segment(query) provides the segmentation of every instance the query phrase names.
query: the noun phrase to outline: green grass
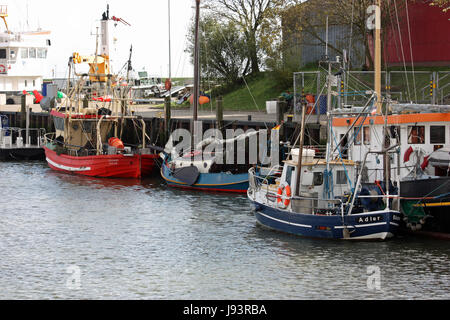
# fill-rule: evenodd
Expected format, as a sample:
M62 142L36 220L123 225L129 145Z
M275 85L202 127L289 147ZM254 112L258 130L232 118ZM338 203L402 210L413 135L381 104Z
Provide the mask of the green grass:
M277 99L283 91L279 87L268 75L264 73L258 76L246 79L248 87L244 84L239 88L227 94L223 95L223 102L224 110L247 111L266 111L266 101L270 100ZM201 109L205 109L207 110L211 108L210 103L201 107ZM213 108L216 102L217 97L212 96Z

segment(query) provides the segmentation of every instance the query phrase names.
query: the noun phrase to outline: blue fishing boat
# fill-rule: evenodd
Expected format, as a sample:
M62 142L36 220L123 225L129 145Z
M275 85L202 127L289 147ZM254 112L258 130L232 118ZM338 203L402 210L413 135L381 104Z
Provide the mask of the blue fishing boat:
M348 159L345 155L351 141L345 142L346 133L338 143L333 131L332 84L332 64L337 64L341 72L345 72L338 58L334 63L326 56L328 67L327 117L328 121L326 159L316 158L315 150L304 148L304 141L306 121L306 103L302 102L302 118L298 149L292 149L288 158L284 163L281 177L261 174L252 168L249 172L249 189L247 195L253 206L257 222L268 228L300 236L318 238L353 240L384 240L395 235L400 225L401 220L399 191L396 187L400 186L399 176L394 183L391 178L391 160L398 151L398 144L389 148L385 142L380 151L369 150L365 153L364 160L358 163ZM381 77L380 49L380 34L377 29L376 38L376 56L375 89L366 105L358 115L369 114L382 114ZM383 158L384 180L371 184L362 183L369 153ZM347 131L353 130L352 126L348 125ZM386 141L386 123L384 131Z
M182 159L172 161L170 155L165 155L161 169L161 175L168 185L171 187L203 191L220 192L246 193L249 187L248 172L240 173L233 173L229 171L225 172L221 171L217 172L206 172L198 169L200 168L209 170L211 167L211 161L203 161L201 166L194 162L185 163L185 166L180 166Z
M249 184L248 197L252 204L257 222L267 228L300 236L316 238L355 240L382 240L395 236L402 218L399 210L392 209L398 202L393 201L397 198L395 190L390 186L391 196L384 187L363 185L359 182L355 188L347 187L347 179L353 178L356 172L356 164L351 161L335 161L327 163L322 159L313 159L303 162L300 185L301 191L299 196L296 189L297 181L298 160L292 159L284 162L282 178L268 175L262 175L253 169L249 170ZM336 181L333 193L334 197L327 197L329 185L327 181Z

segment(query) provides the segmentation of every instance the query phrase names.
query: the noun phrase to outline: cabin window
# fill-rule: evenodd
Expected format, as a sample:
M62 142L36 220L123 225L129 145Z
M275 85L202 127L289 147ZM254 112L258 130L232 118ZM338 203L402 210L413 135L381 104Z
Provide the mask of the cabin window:
M398 126L391 126L390 129L390 135L392 139L396 139L397 141L401 141L400 138L401 137L400 134L400 127Z
M408 126L408 143L411 144L424 144L425 142L425 126Z
M33 87L37 86L36 85L36 83L34 79L33 81Z
M336 174L336 184L341 185L346 184L347 182L347 178L345 172L346 171L337 171Z
M435 144L445 144L445 126L430 126L430 143Z
M371 138L370 127L364 127L363 130L363 134L364 144L366 145L370 145Z
M355 128L354 131L354 144L357 145L361 145L362 135L362 128Z
M0 59L6 59L7 54L6 53L6 49L0 49Z
M27 87L28 85L27 80L24 80L24 86Z
M28 57L28 49L26 48L22 48L21 51L21 58L23 59L27 59Z
M37 57L40 59L45 59L47 56L47 50L43 48L39 48L37 51Z
M16 51L14 50L10 50L10 59L15 60L16 58Z
M29 48L29 58L36 58L36 48Z
M292 175L295 169L294 167L290 166L289 165L286 173L286 181L288 185L291 185L292 179Z
M313 181L313 185L316 186L320 186L322 185L324 181L324 177L322 172L314 172Z

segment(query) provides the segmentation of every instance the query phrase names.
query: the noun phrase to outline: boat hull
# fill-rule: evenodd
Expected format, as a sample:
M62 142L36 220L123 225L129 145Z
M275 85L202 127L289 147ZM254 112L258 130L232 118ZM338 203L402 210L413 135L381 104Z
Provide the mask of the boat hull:
M381 211L344 216L344 224L342 216L336 215L331 216L294 213L261 204L250 199L253 205L256 219L259 224L265 227L279 231L305 237L331 239L360 240L383 240L392 237L396 234L401 218L399 213L395 211ZM349 231L346 236L345 228Z
M420 230L432 232L437 232L450 234L450 217L449 213L450 203L450 177L440 177L438 178L422 179L402 181L400 185L401 195L403 197L402 204L405 216L409 218L410 222L419 222L421 219L423 224ZM427 220L423 218L428 217Z
M166 182L168 186L178 188L211 192L246 193L249 187L248 173L239 174L217 173L200 173L198 178L195 184L190 186L174 177L170 169L165 161L161 167L161 175Z
M153 171L157 155L141 155L137 154L129 155L100 155L81 157L75 157L63 154L58 155L56 152L44 146L46 159L49 165L53 170L62 172L94 177L117 178L140 178L149 174Z

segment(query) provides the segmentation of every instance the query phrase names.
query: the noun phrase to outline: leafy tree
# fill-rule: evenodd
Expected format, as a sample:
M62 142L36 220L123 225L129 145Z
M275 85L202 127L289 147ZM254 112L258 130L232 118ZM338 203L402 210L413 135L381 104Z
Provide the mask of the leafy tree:
M287 0L204 0L208 8L215 16L233 23L240 28L245 40L245 48L247 59L243 74L260 73L264 52L264 47L268 45L268 38L264 37L264 30L268 30L266 27L276 19L273 9L280 8Z
M438 6L444 9L442 10L445 12L447 12L449 9L450 11L450 0L433 0L432 3L429 4L433 6Z
M242 36L238 27L231 21L222 21L218 20L212 15L203 15L199 23L199 35L200 63L202 79L218 80L222 82L229 83L235 82L241 76L244 71L245 64L247 60L245 50L245 41ZM191 58L194 59L194 25L192 25L189 37L189 44L188 51L191 52Z

